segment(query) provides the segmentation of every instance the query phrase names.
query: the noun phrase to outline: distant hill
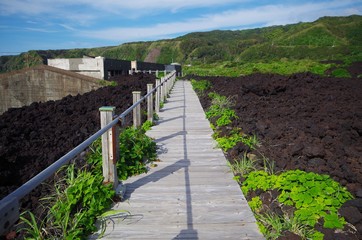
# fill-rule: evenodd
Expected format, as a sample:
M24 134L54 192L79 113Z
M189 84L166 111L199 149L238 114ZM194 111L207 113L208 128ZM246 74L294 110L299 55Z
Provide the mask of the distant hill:
M268 62L283 59L289 59L293 60L308 59L320 61L339 60L347 62L362 61L362 16L354 15L347 17L323 17L314 22L294 24L236 31L216 31L191 33L174 39L144 42L127 43L117 46L84 49L31 51L15 56L0 56L0 71L4 72L45 63L47 58L66 58L87 56L103 56L115 59L147 61L153 61L159 63L165 63L178 62L182 64L212 63L220 61L243 62Z

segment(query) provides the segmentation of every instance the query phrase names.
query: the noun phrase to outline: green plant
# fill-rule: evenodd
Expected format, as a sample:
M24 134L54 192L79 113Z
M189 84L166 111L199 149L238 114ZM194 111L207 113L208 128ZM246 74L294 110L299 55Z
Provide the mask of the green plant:
M59 229L59 235L68 238L76 238L84 235L96 230L94 224L96 217L106 209L110 207L111 200L115 193L114 192L111 184L105 185L103 183L103 176L98 174L94 175L90 172L83 170L74 171L70 170L67 177L69 184L64 191L57 193L56 200L52 207L50 209L50 213L47 220L54 226L54 229ZM70 168L75 168L71 164ZM73 176L69 176L70 172Z
M156 144L150 137L146 136L143 130L131 127L123 130L122 131L119 138L120 140L120 158L117 164L118 176L121 180L125 180L130 176L139 174L147 172L147 168L145 164L156 159Z
M260 146L260 143L256 135L255 134L251 136L246 135L244 134L242 139L240 140L251 149L253 150L256 149L257 146Z
M278 200L287 205L293 205L296 207L295 216L300 219L306 224L313 226L315 225L319 218L324 218L324 227L341 228L345 223L344 218L338 218L337 213L340 206L347 200L352 199L352 195L344 188L340 186L340 184L331 179L328 175L321 175L314 173L308 173L299 170L289 171L281 174L274 187L281 191Z
M215 132L214 137L217 142L219 147L225 151L225 152L234 147L237 143L241 142L253 150L254 149L259 145L259 141L255 135L251 136L245 135L247 134L242 133L240 129L233 129L230 133L230 135L228 136L221 137L216 133Z
M245 195L247 195L248 194L250 190L255 190L254 191L258 189L265 191L273 189L274 186L277 179L277 175L269 175L267 172L259 170L260 171L255 171L248 174L246 179L243 183L242 186L242 190Z
M230 109L234 104L232 98L219 95L213 92L208 95L212 100L211 105L208 110L205 114L208 119L215 118L216 125L219 127L225 126L231 123L233 119L237 119L238 118L236 115L234 110Z
M272 213L267 213L261 214L257 213L256 216L258 223L259 228L267 239L276 239L281 236L282 236L284 231L289 231L295 233L303 239L308 239L323 240L323 234L314 230L314 229L310 227L305 225L296 218L295 217L291 217L286 214L282 216Z
M103 86L110 86L114 87L118 85L116 81L111 81L103 80L99 80L100 85Z
M149 137L145 133L145 128L138 129L131 127L122 130L119 136L120 146L119 145L120 152L119 160L117 163L117 170L119 179L124 180L130 176L140 174L148 171L147 170L146 163L152 161L156 159L156 143ZM89 154L87 158L87 162L91 164L93 171L97 171L100 175L102 171L102 156L101 143L100 139L91 144L91 154ZM150 124L148 122L144 127L148 126Z
M86 160L90 167L92 172L95 174L97 174L101 175L102 173L102 145L101 138L99 138L91 144L89 148L89 151L86 156Z
M248 203L250 207L253 212L257 213L261 210L262 206L262 202L259 196L255 196L257 197L253 197Z
M241 159L237 159L233 161L233 163L228 162L228 164L234 175L238 175L239 174L242 176L246 175L252 171L255 171L256 169L256 164L257 160L252 158L247 157L246 153L244 153L244 155Z
M211 88L212 86L210 82L206 80L201 80L197 81L193 79L192 78L191 83L193 88L197 94L203 96L205 91Z
M273 161L271 161L265 156L259 152L260 155L262 155L263 166L263 170L269 174L273 175L274 173L275 175L275 162Z
M275 214L267 214L269 213L262 215L257 215L258 224L261 231L267 239L275 239L281 236L284 227L283 220L281 217Z
M115 195L111 185L103 185L103 176L84 170L75 170L74 164L70 164L65 171L65 176L58 181L55 186L55 190L54 194L40 200L48 206L46 209L46 217L42 220L37 222L33 214L29 212L30 220L23 217L25 212L20 219L29 227L23 229L27 237L38 239L80 239L97 229L94 224L97 217L106 209L110 207L111 199Z
M299 170L291 170L278 175L270 175L263 171L251 172L243 183L242 190L247 195L250 190L255 190L260 189L264 191L275 189L277 189L280 193L278 200L281 204L293 206L296 208L294 215L301 223L313 227L321 217L324 221L324 227L329 228L341 228L345 225L345 220L338 216L338 210L344 202L353 198L351 194L346 189L326 175L321 175L310 172L309 173Z
M98 239L101 239L103 237L107 227L107 220L115 218L125 218L130 215L130 212L125 210L110 210L105 212L98 217L97 218L100 223L100 233L98 237Z
M164 101L161 101L160 104L159 108L160 107L161 110L164 106Z
M346 69L342 68L338 68L334 70L333 70L331 74L332 76L342 78L350 78L351 76L350 74Z
M46 231L44 227L45 223L45 221L37 221L35 216L32 212L28 211L24 211L26 212L21 213L20 218L21 222L26 226L20 228L18 232L25 232L26 234L25 239L44 239L45 235L46 235ZM28 217L25 216L28 215Z
M218 148L219 147L225 152L232 148L239 142L241 142L241 138L243 137L237 134L234 134L234 135L227 137L216 137L216 140L218 144Z
M145 132L149 130L150 130L153 125L154 124L150 121L149 120L145 121L141 127L141 129Z
M159 119L159 117L157 113L153 113L153 119L154 121L158 121Z
M228 108L226 109L233 107L235 104L234 98L229 96L230 97L223 96L218 94L214 92L211 92L207 95L212 99L211 104L217 106L217 108L221 109Z

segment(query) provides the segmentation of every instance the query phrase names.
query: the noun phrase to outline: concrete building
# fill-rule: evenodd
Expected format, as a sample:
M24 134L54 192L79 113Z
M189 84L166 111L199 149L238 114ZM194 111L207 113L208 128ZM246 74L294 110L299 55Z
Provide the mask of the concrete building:
M127 75L129 70L131 67L131 62L129 61L108 59L101 57L89 58L91 57L85 57L81 58L76 58L48 59L48 65L54 67L66 70L88 76L100 79L108 80L111 76L120 75Z
M176 69L177 73L177 76L181 76L182 72L181 65L176 63L169 65L154 63L138 61L131 61L121 60L107 59L103 57L97 57L93 58L87 57L82 58L52 59L48 59L48 65L73 72L100 79L108 80L112 76L123 75L127 75L131 72L145 72L152 71L150 72L162 71L166 71L170 72Z

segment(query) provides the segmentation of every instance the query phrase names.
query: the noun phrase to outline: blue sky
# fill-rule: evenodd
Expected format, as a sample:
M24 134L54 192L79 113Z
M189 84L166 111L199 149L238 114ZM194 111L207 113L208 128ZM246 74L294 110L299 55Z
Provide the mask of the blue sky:
M126 42L156 40L176 37L191 32L221 29L235 30L313 21L323 16L346 16L354 14L362 15L362 0L268 0L259 0L255 1L247 0L134 0L130 1L122 0L0 0L0 55L13 54L30 50L84 48L119 45Z

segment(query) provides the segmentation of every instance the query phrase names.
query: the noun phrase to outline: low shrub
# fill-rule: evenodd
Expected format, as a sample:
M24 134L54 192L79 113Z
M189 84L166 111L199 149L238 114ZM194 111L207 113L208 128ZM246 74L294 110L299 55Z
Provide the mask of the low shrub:
M205 80L201 80L197 81L195 80L191 80L191 82L192 86L196 93L200 95L204 95L204 92L209 89L211 88L211 83L209 81Z
M320 233L315 232L313 229L322 218L323 222L323 227L334 229L342 229L346 223L343 217L339 217L338 210L344 202L353 198L349 192L337 182L333 180L327 175L322 175L311 172L306 172L299 170L290 170L279 175L269 174L264 171L254 171L247 175L246 179L242 184L242 191L247 195L252 191L260 190L264 192L273 190L277 190L279 194L277 199L280 205L289 206L293 207L295 210L293 214L295 220L300 224L309 227L309 229L314 231L313 235L313 239L322 239ZM261 215L255 210L256 217L264 226L264 230L269 227L269 231L277 231L274 229L270 229L270 223L266 224L267 215Z

